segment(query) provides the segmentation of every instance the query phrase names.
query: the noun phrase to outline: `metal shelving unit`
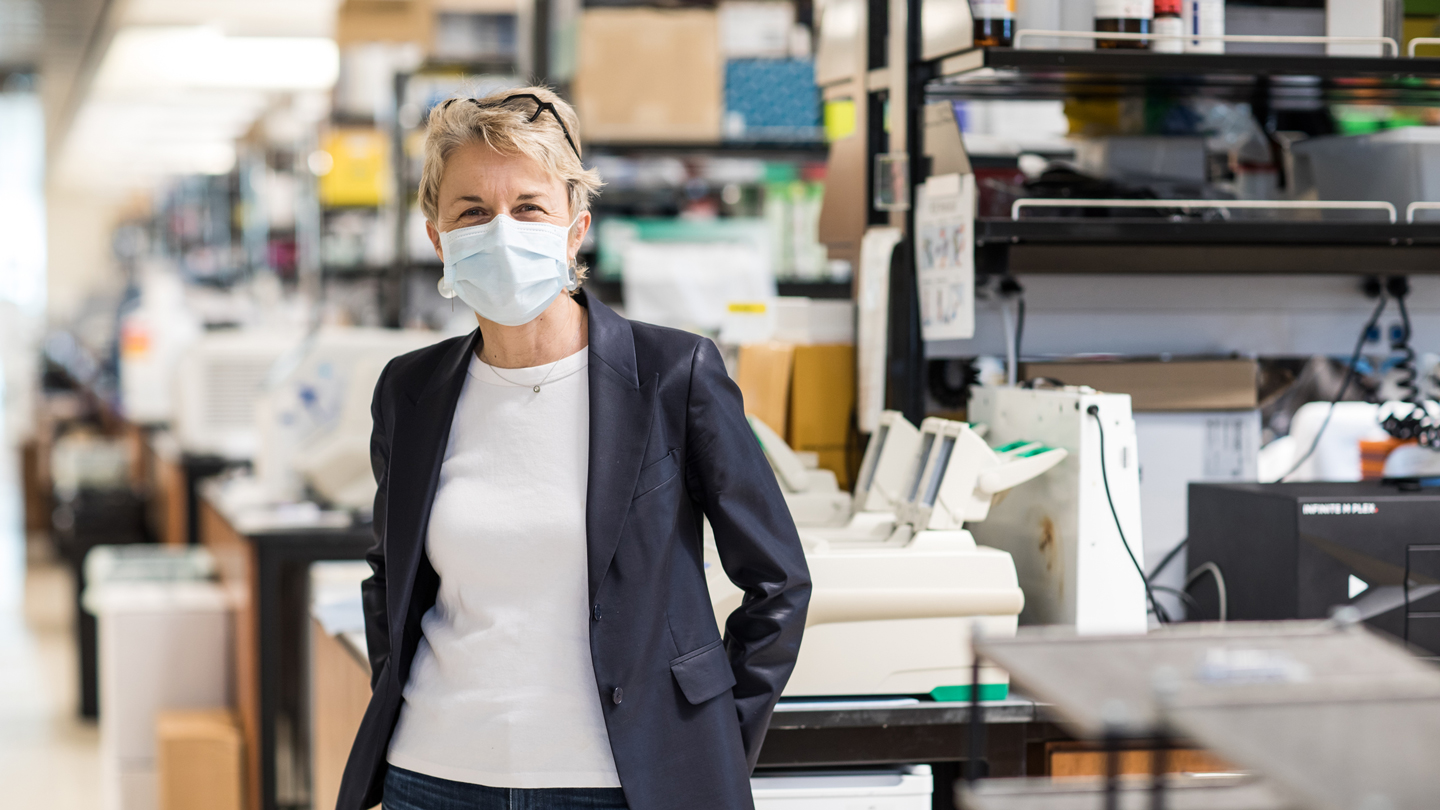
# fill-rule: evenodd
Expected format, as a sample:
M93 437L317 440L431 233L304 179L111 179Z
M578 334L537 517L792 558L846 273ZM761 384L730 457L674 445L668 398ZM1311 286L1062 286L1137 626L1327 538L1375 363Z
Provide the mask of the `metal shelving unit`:
M1190 274L1198 273L1413 274L1440 272L1440 223L1301 221L1281 218L1245 220L1173 214L1164 216L1018 216L982 219L977 222L977 272L995 274L1082 273ZM1172 54L1113 50L1059 51L995 48L967 51L920 67L933 73L925 88L929 100L1059 99L1070 98L1205 98L1248 102L1261 111L1302 102L1318 106L1331 103L1440 106L1440 59L1216 54Z
M975 50L942 59L935 67L935 79L926 85L926 94L933 98L978 99L1062 99L1068 97L1119 97L1158 94L1173 97L1206 97L1249 102L1259 93L1274 101L1440 106L1440 59L1229 54L1175 54L1120 50L1064 51L993 48Z

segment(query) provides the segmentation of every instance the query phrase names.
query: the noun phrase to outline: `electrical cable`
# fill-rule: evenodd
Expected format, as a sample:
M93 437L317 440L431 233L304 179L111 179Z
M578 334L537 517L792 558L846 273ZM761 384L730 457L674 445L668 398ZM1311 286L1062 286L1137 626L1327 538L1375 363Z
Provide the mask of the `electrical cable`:
M1227 621L1228 612L1227 595L1227 587L1221 570L1213 561L1202 564L1190 572L1187 576L1184 588L1187 592L1193 583L1201 576L1206 573L1210 573L1215 577L1218 595L1219 622Z
M1152 570L1148 576L1152 580L1160 574L1177 556L1188 544L1188 537L1183 539L1165 555L1157 565Z
M1199 611L1200 606L1197 600L1189 594L1182 590L1160 585L1151 585L1153 590L1159 592L1168 593L1178 597L1185 603Z
M1023 356L1022 349L1026 315L1026 305L1023 289L1018 295L1017 305L1017 309L1015 337L1015 351L1016 361L1019 362Z
M1100 466L1105 493L1120 538L1130 560L1141 580L1151 607L1161 624L1170 624L1170 618L1160 603L1156 600L1148 578L1134 554L1126 537L1114 502L1109 484L1105 452L1105 436L1098 406L1091 404L1086 412L1095 419L1099 433Z
M1290 470L1278 478L1276 482L1283 482L1297 471L1314 454L1333 415L1337 403L1343 399L1356 375L1361 353L1371 330L1375 327L1388 302L1386 295L1382 292L1378 294L1379 301L1372 315L1361 331L1349 361L1340 390L1330 402L1326 415L1309 448L1295 463Z

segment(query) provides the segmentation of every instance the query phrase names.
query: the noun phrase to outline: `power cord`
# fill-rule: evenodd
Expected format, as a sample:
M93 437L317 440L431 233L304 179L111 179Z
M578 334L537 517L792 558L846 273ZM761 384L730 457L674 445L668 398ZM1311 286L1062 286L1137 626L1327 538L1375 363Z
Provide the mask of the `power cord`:
M1349 361L1340 390L1330 402L1326 415L1309 448L1286 473L1278 478L1276 482L1283 482L1297 471L1314 454L1333 415L1336 406L1344 397L1357 374L1358 365L1364 344L1379 320L1388 302L1385 292L1378 292L1379 301L1372 315L1361 331Z
M1107 501L1123 546L1143 584L1151 609L1162 624L1170 624L1170 617L1163 607L1156 599L1149 580L1133 552L1123 530L1109 485L1105 449L1105 434L1098 406L1092 404L1087 409L1087 413L1095 419L1099 430L1100 443L1100 467Z
M1227 587L1221 570L1216 563L1210 561L1202 564L1188 574L1184 587L1186 593L1193 583L1206 573L1210 573L1215 579L1218 593L1218 600L1219 622L1227 621L1228 612L1227 597Z

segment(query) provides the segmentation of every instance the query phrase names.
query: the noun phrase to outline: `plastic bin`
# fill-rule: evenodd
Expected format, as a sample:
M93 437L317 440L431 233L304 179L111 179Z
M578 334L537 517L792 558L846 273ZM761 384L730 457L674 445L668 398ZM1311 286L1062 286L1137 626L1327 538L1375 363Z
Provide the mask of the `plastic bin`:
M231 612L222 587L208 579L214 563L204 549L184 550L152 546L100 547L87 554L84 568L88 584L83 597L84 607L96 616L98 635L98 672L100 704L104 707L99 724L103 810L155 810L157 803L155 719L159 712L172 709L225 709L230 703Z
M750 779L756 810L931 810L934 781L930 765L913 765L895 769L842 772L777 772L757 774Z

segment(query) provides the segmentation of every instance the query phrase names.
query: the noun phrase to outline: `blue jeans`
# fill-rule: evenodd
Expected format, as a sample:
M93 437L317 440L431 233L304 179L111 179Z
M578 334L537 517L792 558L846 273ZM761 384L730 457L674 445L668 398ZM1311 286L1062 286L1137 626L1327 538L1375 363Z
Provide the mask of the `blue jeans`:
M629 810L621 788L560 788L538 789L497 788L448 780L410 771L390 765L384 783L383 810Z

